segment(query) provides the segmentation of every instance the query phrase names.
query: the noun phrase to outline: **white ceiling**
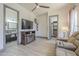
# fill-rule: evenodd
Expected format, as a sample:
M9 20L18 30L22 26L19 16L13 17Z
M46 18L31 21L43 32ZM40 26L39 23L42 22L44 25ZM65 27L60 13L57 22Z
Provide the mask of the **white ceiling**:
M35 15L39 15L47 12L50 10L53 10L58 9L67 5L66 3L37 3L40 5L49 6L51 8L42 8L40 7L34 10L33 12ZM32 11L32 10L36 5L33 3L21 3L19 4L30 11Z

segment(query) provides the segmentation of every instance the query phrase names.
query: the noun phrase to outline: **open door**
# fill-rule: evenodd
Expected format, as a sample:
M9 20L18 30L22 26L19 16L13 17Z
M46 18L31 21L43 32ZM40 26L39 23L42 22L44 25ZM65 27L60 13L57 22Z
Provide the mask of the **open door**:
M50 33L50 36L53 37L58 37L58 16L56 15L48 17L50 18L49 21L50 27L49 25L50 31L49 29Z

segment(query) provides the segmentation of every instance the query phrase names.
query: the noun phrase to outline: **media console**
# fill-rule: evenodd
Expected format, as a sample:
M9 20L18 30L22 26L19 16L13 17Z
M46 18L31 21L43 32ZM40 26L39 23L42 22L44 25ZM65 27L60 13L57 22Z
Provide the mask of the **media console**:
M21 30L21 44L25 45L35 40L35 31L33 30Z

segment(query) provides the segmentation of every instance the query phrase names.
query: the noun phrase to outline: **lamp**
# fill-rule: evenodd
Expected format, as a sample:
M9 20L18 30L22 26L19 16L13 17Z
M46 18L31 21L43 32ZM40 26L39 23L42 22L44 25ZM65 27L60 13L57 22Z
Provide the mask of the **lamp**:
M68 32L68 27L62 27L62 29L64 36L62 37L66 37L65 33Z

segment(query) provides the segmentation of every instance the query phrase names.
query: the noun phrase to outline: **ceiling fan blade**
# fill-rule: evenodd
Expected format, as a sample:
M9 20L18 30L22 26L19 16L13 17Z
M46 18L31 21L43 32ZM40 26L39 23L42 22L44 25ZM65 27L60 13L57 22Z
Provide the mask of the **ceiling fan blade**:
M38 5L38 3L34 3L37 5Z
M38 7L49 8L51 7L48 6L41 6L41 5Z
M35 8L32 9L33 12L37 7L36 5Z

